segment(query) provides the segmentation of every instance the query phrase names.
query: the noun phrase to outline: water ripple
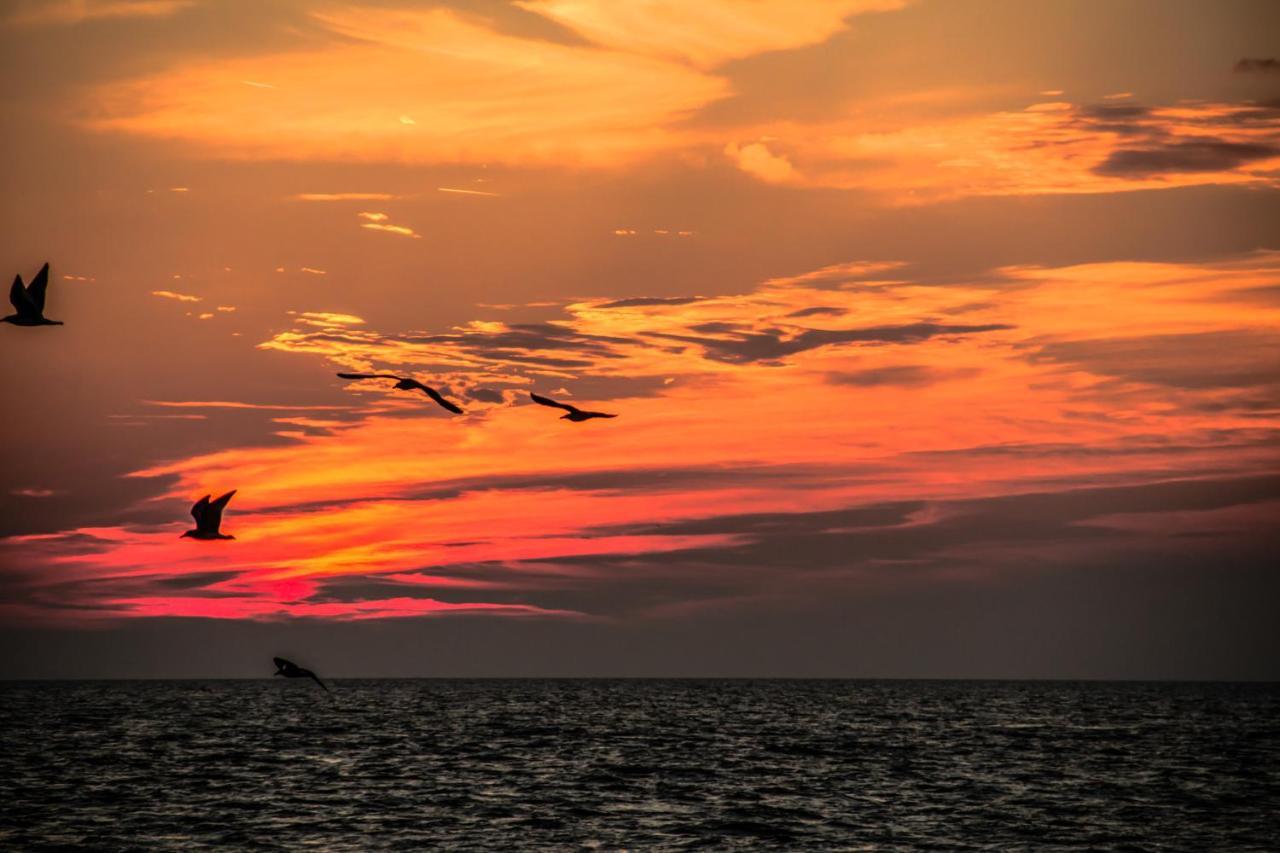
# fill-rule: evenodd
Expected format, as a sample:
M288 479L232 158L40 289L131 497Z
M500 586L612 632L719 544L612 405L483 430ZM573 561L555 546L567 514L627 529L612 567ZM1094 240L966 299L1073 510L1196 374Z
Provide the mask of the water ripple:
M1274 849L1280 805L1280 687L1275 685L812 681L336 681L332 696L299 681L10 683L1 685L0 848L82 847L101 849L163 848L368 849L806 849Z

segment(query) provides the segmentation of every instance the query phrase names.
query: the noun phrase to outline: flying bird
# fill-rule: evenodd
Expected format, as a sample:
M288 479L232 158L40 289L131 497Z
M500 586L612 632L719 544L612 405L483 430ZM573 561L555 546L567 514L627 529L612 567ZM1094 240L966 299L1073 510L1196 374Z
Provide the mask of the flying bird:
M534 402L541 405L565 410L568 413L560 418L567 419L573 422L580 422L596 418L612 418L618 415L581 410L574 406L558 402L531 392L530 396Z
M373 374L337 373L338 377L351 380L370 379L392 379L396 380L395 388L402 390L420 390L445 409L455 414L464 414L463 410L455 404L445 398L435 390L411 378L393 375Z
M288 678L311 678L322 688L327 692L329 692L327 687L318 677L315 673L308 669L300 667L292 662L279 657L274 657L273 661L277 669L273 676L282 676Z
M0 318L1 321L20 326L63 325L62 321L47 320L43 315L46 291L48 284L49 264L45 263L29 285L24 286L21 275L16 275L10 290L10 301L17 313Z
M191 513L196 523L196 527L185 532L180 538L192 538L202 540L233 540L234 536L222 534L219 529L223 510L237 490L233 490L210 502L209 494L203 497L192 506Z

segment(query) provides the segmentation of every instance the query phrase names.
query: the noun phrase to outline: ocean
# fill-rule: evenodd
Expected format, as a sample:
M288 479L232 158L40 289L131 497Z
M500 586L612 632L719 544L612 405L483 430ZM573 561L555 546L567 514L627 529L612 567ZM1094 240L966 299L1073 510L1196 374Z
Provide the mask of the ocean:
M327 694L308 679L232 681L9 682L0 685L0 849L289 849L607 850L1140 849L1217 851L1280 849L1280 684L805 680L336 680Z

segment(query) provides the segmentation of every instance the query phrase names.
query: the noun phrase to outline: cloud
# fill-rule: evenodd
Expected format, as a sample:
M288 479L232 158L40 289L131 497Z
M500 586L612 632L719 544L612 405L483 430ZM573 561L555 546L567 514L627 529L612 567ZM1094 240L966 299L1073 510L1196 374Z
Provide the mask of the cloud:
M747 4L715 0L683 7L658 0L618 4L528 0L524 23L539 21L541 37L520 37L502 23L505 15L482 16L445 8L370 8L349 2L330 3L305 15L309 38L276 51L218 59L186 58L135 79L106 81L85 99L82 115L88 127L183 142L199 151L230 157L423 163L534 164L555 167L618 167L664 152L708 145L723 147L724 138L695 130L685 120L694 112L733 93L733 83L720 66L731 60L819 43L846 29L852 16L902 7L902 0L838 0L802 6L775 0ZM751 144L744 146L744 162L773 175L779 167ZM269 91L253 83L268 80Z
M1280 60L1273 58L1242 58L1236 64L1233 69L1235 73L1252 73L1269 74L1280 73Z
M293 411L328 411L341 410L349 407L325 405L306 406L275 404L265 404L249 403L238 401L179 401L143 400L144 405L172 408L211 408L234 409L276 410Z
M361 224L362 228L390 233L415 239L422 239L411 227L390 224L388 214L381 212L362 211L356 216L367 221Z
M486 388L474 388L469 391L468 395L471 399L486 403L501 404L505 402L505 397L500 391Z
M151 295L163 298L184 302L197 302L202 301L202 297L165 290L151 291Z
M950 370L926 365L890 365L886 366L828 374L827 380L833 384L866 387L889 385L909 387L921 387L954 378L964 378L974 375L975 368Z
M1006 324L941 324L921 322L916 323L835 330L804 329L796 330L778 328L755 331L726 330L728 335L719 337L650 333L655 336L701 345L709 358L735 363L771 361L823 347L845 344L870 344L885 343L908 344L922 342L936 337L967 335L1006 330L1014 328Z
M437 187L438 192L479 196L496 197L500 197L499 193L484 191L465 189L446 187Z
M195 0L11 0L3 23L22 26L75 25L90 21L115 18L150 18L169 17L192 5Z
M377 223L365 223L360 227L367 229L390 233L402 236L407 236L416 239L421 239L421 235L417 234L413 229L406 226L402 226Z
M626 162L672 144L681 134L664 128L729 90L725 80L674 62L578 44L519 38L487 28L478 19L445 9L374 9L341 3L312 14L312 22L330 35L329 41L268 55L184 61L171 68L130 81L104 83L91 97L88 124L95 129L180 140L224 156L363 161L578 164L600 166ZM239 82L245 79L269 79L276 88L269 98ZM399 120L405 114L430 133L414 132Z
M696 68L711 69L731 59L820 42L845 28L847 19L856 14L897 9L904 5L903 0L843 0L814 4L797 4L783 0L758 0L747 5L726 0L707 0L694 4L670 3L663 0L587 3L570 0L517 0L518 6L551 19L605 48L691 64Z
M1082 340L1047 343L1038 349L1035 358L1087 369L1094 373L1130 381L1190 389L1246 388L1269 385L1280 394L1280 340L1268 332L1248 330L1223 331L1110 338L1105 340Z
M703 297L692 296L694 297L634 297L614 300L596 305L597 308L608 309L669 305L683 305L700 301Z
M791 318L800 318L816 316L840 316L846 313L847 309L827 306L814 306L806 308L799 309L786 315Z
M786 157L773 153L764 142L753 142L741 146L734 143L727 144L725 154L743 171L769 183L784 183L800 177Z
M1206 263L1109 262L1063 267L1009 267L961 280L924 279L899 262L852 260L712 297L640 297L631 311L619 299L583 298L543 323L475 321L433 331L389 335L354 315L322 311L292 313L292 326L260 345L329 368L420 374L479 406L465 419L444 417L417 399L387 394L346 408L229 401L156 401L164 410L265 409L283 434L270 443L191 453L134 470L126 481L153 483L128 514L41 538L0 540L0 560L22 552L24 574L0 573L28 612L66 621L187 614L214 618L347 620L468 613L560 619L685 619L681 607L742 608L757 600L813 605L850 588L895 590L914 583L982 583L996 572L1021 577L1082 554L1093 565L1141 553L1146 561L1219 542L1250 542L1275 484L1250 477L1277 464L1276 318L1254 292L1274 285L1280 264L1271 252ZM237 549L193 549L178 539L191 500L219 482L241 489L225 521ZM573 431L527 398L530 389L559 393L622 416L599 429Z
M298 322L308 325L323 328L344 328L359 325L363 325L366 321L359 316L341 313L327 312L302 312L297 314Z
M724 151L739 169L771 184L865 190L898 204L918 204L969 196L1106 193L1206 184L1270 186L1275 183L1273 165L1280 156L1280 110L1252 103L1181 103L1159 107L1134 103L1073 104L1064 101L1030 104L1026 109L921 121L895 115L879 125L873 117L837 118L807 123L764 124L751 130L769 143L729 144Z
M1121 149L1111 152L1103 162L1093 168L1096 174L1111 176L1136 176L1143 177L1168 173L1197 172L1223 172L1232 170L1252 161L1272 159L1280 155L1280 146L1251 143L1235 143L1209 138L1195 141L1178 142L1141 149Z
M320 202L337 201L392 200L400 197L389 193L359 192L346 192L344 193L304 193L293 196L295 200Z

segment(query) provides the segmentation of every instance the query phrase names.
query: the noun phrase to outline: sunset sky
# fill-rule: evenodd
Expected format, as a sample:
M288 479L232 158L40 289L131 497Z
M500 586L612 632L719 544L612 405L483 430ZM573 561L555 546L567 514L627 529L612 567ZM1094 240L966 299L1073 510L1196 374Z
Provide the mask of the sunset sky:
M1280 442L1280 5L1268 0L808 0L501 0L226 3L209 0L10 0L0 12L4 114L1 269L28 279L51 262L47 315L64 327L0 327L4 406L0 515L0 677L269 676L271 655L285 654L329 675L700 675L1280 678ZM234 489L219 542L180 540L196 498ZM336 371L410 374L462 404L462 417L382 381L342 381ZM574 425L528 400L530 390L620 416Z

